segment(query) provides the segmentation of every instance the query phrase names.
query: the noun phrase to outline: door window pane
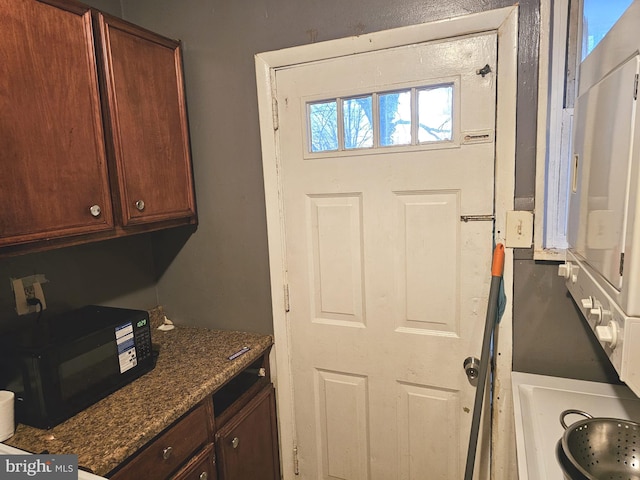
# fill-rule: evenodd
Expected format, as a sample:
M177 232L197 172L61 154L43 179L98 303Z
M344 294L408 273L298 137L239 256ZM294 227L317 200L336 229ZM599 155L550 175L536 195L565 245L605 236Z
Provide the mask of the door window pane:
M380 146L407 145L411 145L411 90L380 94L379 97L380 133Z
M441 85L441 86L425 89L418 90L418 142L423 143L427 142L446 141L452 139L452 129L453 85Z
M344 136L344 149L373 148L373 127L372 96L351 98L343 100Z
M406 88L401 90L368 93L330 99L325 99L307 103L307 121L310 153L338 152L389 147L411 147L452 140L454 83L448 83Z
M338 149L337 112L337 101L322 102L309 104L309 123L311 142L311 152L334 151Z
M631 3L631 0L607 0L606 2L601 0L584 0L583 9L583 34L582 57L583 60L596 46L624 12Z

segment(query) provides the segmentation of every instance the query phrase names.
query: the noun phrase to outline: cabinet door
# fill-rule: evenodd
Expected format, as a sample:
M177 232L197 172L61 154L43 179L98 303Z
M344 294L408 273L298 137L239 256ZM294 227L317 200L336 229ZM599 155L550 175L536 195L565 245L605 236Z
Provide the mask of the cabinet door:
M275 409L275 398L273 385L269 384L253 399L216 433L216 448L218 460L218 471L220 480L275 480L280 478L280 470Z
M165 38L116 18L98 13L98 22L102 47L102 65L105 79L108 119L109 154L118 180L114 185L119 193L118 202L122 225L126 226L195 216L195 208L180 49L179 43Z
M82 5L55 6L31 0L0 0L0 157L3 163L0 180L0 246L30 242L36 240L113 229L113 223L90 12Z

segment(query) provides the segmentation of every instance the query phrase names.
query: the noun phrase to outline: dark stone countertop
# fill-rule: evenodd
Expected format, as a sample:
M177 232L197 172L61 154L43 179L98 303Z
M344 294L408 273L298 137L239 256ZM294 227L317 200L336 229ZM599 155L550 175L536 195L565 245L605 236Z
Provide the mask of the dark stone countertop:
M153 343L160 346L160 352L155 369L50 430L42 430L19 424L14 435L3 443L35 454L47 451L51 454L78 454L78 464L98 475L104 476L111 471L199 402L211 394L265 352L273 343L272 336L245 332L211 330L193 327L178 326L173 330L165 332L153 329L152 334ZM230 362L227 357L245 346L250 347L249 352Z

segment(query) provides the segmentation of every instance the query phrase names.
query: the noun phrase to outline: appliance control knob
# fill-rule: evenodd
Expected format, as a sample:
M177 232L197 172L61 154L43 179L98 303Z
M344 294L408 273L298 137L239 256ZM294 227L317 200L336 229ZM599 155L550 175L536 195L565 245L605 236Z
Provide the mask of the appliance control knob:
M612 350L617 346L618 340L618 333L619 328L617 323L611 320L607 326L597 326L595 330L596 331L596 335L599 341L610 344L609 345Z
M568 279L570 278L572 271L572 264L569 262L567 262L558 266L558 276Z
M589 298L585 298L581 299L581 303L583 308L589 310L593 308L594 308L594 301L593 297L587 297Z
M576 265L571 265L570 276L571 282L575 284L576 282L577 284L578 277L579 267Z
M588 315L588 319L595 322L596 325L600 325L602 323L603 315L603 310L601 306L596 306L593 308L589 309Z

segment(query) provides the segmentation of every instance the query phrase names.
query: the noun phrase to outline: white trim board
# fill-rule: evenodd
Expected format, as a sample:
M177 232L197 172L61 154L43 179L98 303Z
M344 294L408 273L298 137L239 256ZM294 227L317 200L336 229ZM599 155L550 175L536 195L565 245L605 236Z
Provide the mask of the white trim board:
M568 148L571 133L566 128L570 119L562 118L571 113L562 109L564 91L565 61L565 42L556 40L552 43L552 38L562 39L567 37L568 1L564 0L552 3L548 0L541 0L540 5L540 33L538 83L535 196L534 223L534 258L538 260L563 261L565 257L565 250L558 247L562 240L563 232L558 220L558 214L552 207L566 207L566 199L562 200L562 194L567 192L559 189L560 178L566 165L562 163L563 148ZM547 246L547 240L556 245ZM549 193L546 188L552 188Z
M287 283L285 267L284 232L279 180L278 136L276 120L272 112L276 88L274 71L287 66L418 43L442 38L471 34L486 31L497 31L499 38L497 107L496 114L496 173L495 179L496 241L504 243L506 212L514 209L515 169L515 133L517 90L518 6L513 6L444 20L257 54L255 60L263 165L275 345L271 357L273 377L277 390L277 399L282 476L284 480L294 479L294 457L295 433L290 361L290 345L286 320L284 287ZM505 254L504 284L507 297L506 311L500 323L495 352L496 367L492 437L492 457L491 478L497 480L512 480L516 475L513 407L511 391L513 250L507 247Z

